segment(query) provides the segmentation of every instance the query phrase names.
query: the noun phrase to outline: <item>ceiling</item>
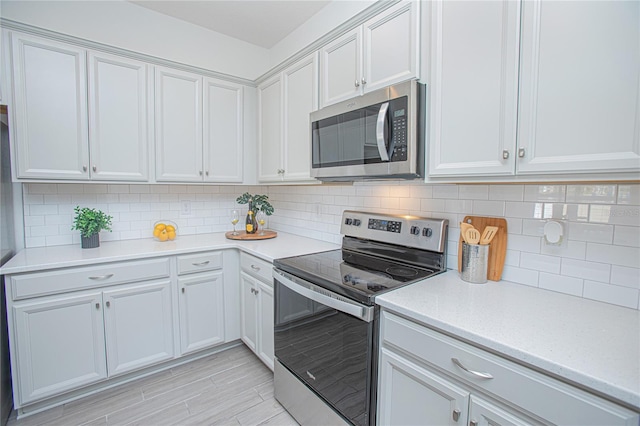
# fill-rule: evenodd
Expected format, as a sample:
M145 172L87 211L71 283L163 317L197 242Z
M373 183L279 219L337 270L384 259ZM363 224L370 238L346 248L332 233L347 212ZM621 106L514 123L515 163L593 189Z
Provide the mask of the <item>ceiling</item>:
M201 0L197 1L189 0L128 0L138 5L158 12L268 49L272 47L328 4L332 0Z

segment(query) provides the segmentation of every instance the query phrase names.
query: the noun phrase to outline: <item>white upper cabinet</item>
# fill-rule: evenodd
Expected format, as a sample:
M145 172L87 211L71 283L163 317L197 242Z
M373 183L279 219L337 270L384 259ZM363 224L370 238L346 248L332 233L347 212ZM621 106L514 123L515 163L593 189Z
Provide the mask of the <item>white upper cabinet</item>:
M157 67L155 74L155 127L156 149L156 181L174 181L185 182L202 181L204 174L202 159L202 76L192 73L173 69Z
M630 176L640 169L640 2L578 1L568 2L537 0L520 2L433 2L431 18L430 86L431 90L428 171L429 177L496 176L505 175L556 176L564 174L593 179L592 173L620 173Z
M191 182L243 182L242 160L243 154L243 86L179 70L157 67L155 84L156 176L156 181Z
M283 180L290 181L313 180L310 176L311 158L311 136L310 113L318 109L318 54L314 53L285 70L282 75L283 121Z
M243 99L243 89L241 85L204 77L203 85L204 89L203 157L204 161L203 167L205 172L204 181L209 182L236 182L241 183L243 179Z
M437 1L432 3L431 26L431 64L428 168L430 176L498 174L513 174L514 168L517 108L518 59L520 24L520 3L511 1Z
M15 127L12 131L12 144L15 151L16 178L72 179L79 180L89 179L89 162L87 96L86 51L77 47L27 35L12 33L12 50L14 97L14 121Z
M403 1L321 48L320 53L320 106L322 107L378 89L394 83L418 77L419 33L418 21L420 1Z
M548 1L525 1L523 5L523 19L520 94L520 115L518 137L519 158L517 164L517 173L551 172L556 173L634 171L640 171L640 106L638 102L640 94L640 2L596 1L562 2Z
M318 109L318 54L314 53L297 62L273 78L258 86L259 120L259 174L258 178L259 182L312 181L310 176L311 158L310 150L311 146L310 113Z
M143 62L100 53L89 52L89 96L90 102L89 131L91 167L90 173L93 180L102 180L148 181L149 115L152 89L149 85L149 66Z
M282 146L281 140L282 130L282 102L281 83L280 74L273 78L265 82L258 87L258 109L259 131L258 142L259 146L258 153L258 181L277 181L281 179L282 174L281 170Z

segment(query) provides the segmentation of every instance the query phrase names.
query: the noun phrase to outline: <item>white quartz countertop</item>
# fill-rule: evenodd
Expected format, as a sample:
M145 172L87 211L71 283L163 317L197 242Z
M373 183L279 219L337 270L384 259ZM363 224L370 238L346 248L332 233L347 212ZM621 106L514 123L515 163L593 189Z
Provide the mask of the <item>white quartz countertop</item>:
M231 240L226 238L224 233L217 233L179 236L175 241L159 242L152 238L109 242L101 242L100 247L92 249L82 249L79 244L72 245L31 248L21 250L0 269L0 274L12 274L66 267L85 266L93 264L189 253L223 249L238 249L268 261L278 258L323 251L339 249L339 245L281 232L276 238L263 240Z
M640 311L531 287L504 282L489 282L485 284L470 284L461 280L457 271L451 271L376 297L376 302L384 308L489 350L571 382L580 386L640 409Z

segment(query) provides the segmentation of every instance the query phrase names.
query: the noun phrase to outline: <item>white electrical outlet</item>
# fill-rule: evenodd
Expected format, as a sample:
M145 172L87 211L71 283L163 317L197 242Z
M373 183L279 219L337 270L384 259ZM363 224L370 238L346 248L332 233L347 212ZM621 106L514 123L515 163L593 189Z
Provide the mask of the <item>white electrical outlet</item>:
M191 202L188 200L184 200L180 202L180 217L191 217L192 215Z

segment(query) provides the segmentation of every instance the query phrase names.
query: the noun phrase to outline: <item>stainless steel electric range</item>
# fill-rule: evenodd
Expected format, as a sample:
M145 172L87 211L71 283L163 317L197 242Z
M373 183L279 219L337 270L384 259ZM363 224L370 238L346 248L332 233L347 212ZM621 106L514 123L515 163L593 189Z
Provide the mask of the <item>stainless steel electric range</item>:
M275 315L275 397L303 425L329 425L340 424L375 425L379 310L375 304L375 297L380 294L430 277L445 270L448 221L414 216L389 215L352 211L345 211L342 218L341 231L343 238L342 249L280 259L274 261Z

